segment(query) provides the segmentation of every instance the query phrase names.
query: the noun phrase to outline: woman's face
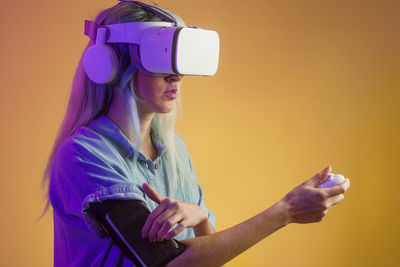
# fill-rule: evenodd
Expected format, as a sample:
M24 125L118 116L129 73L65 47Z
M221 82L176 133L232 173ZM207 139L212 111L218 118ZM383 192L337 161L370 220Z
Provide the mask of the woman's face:
M158 77L145 74L140 71L138 71L136 75L136 85L134 88L136 96L141 100L138 104L140 107L140 109L146 112L167 113L173 110L175 98L176 98L178 93L180 80L182 79L183 75L172 74L166 77Z

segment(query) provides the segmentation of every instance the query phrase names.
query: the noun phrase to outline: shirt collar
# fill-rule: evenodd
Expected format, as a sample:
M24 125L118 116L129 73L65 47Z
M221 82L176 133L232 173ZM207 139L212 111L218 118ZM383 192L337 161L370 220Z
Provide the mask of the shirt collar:
M136 150L130 141L116 124L109 118L106 115L102 114L95 119L89 122L89 123L86 127L91 129L102 135L108 139L118 150L124 158L130 156ZM156 132L151 129L150 133L153 141L156 146L158 151L158 155L156 160L164 154L166 150L166 147ZM139 150L138 159L146 161L147 159Z

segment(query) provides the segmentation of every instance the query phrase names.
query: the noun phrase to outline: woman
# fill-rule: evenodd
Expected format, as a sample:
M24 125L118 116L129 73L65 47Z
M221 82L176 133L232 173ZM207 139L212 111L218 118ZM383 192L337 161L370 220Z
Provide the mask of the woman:
M175 120L180 108L180 82L183 75L154 76L130 66L131 46L125 43L112 44L118 50L121 73L110 85L100 85L91 81L84 72L82 59L78 65L65 118L60 128L44 177L44 183L49 182L49 199L45 211L52 205L54 212L54 266L134 266L138 264L124 248L119 230L114 228L116 235L111 234L112 228L104 228L105 218L96 209L104 203L123 205L131 201L141 201L151 212L140 227L131 226L133 232L139 230L143 241L137 241L142 246L146 246L144 242L161 243L173 239L179 240L185 249L163 263L169 266L195 265L204 266L220 266L278 229L290 223L306 223L320 221L330 208L343 200L343 194L349 186L348 179L340 185L323 189L316 188L327 176L331 170L330 166L294 189L276 204L254 217L229 229L215 233L215 214L205 206L202 190L196 179L189 156L182 139L174 133ZM165 19L151 12L144 6L134 2L124 1L100 13L94 21L100 25L140 21L161 21ZM130 214L137 214L133 207L124 213L127 221ZM92 39L87 47L94 44Z

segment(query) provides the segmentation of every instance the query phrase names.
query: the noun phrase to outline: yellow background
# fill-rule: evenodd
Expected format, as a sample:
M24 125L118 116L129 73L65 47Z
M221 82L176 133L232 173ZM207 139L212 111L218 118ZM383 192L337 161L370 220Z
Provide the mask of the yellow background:
M399 238L399 158L400 36L399 1L320 1L221 1L157 0L158 4L179 14L187 24L218 31L221 41L220 66L214 77L186 77L182 80L184 117L176 132L184 139L192 158L198 178L204 190L207 204L217 215L217 230L223 230L253 216L275 203L294 187L329 165L338 173L350 178L351 186L343 202L333 208L321 223L289 225L260 242L230 262L225 266L347 266L398 266ZM117 1L49 1L7 0L2 2L0 21L1 81L0 115L1 131L1 255L1 266L51 266L53 261L53 230L51 213L43 220L36 222L43 205L40 184L44 168L66 108L74 72L81 54L88 41L83 34L84 19L93 19L99 10L113 5Z

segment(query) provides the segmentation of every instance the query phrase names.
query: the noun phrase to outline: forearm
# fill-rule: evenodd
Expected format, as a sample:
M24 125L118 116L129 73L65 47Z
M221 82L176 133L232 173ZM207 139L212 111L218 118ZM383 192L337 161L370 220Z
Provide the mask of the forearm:
M259 214L237 225L222 231L194 238L181 241L187 246L185 252L170 262L167 266L185 266L190 264L190 266L220 266L224 264L277 230L288 224L288 214L287 207L281 202L277 202L273 206Z

